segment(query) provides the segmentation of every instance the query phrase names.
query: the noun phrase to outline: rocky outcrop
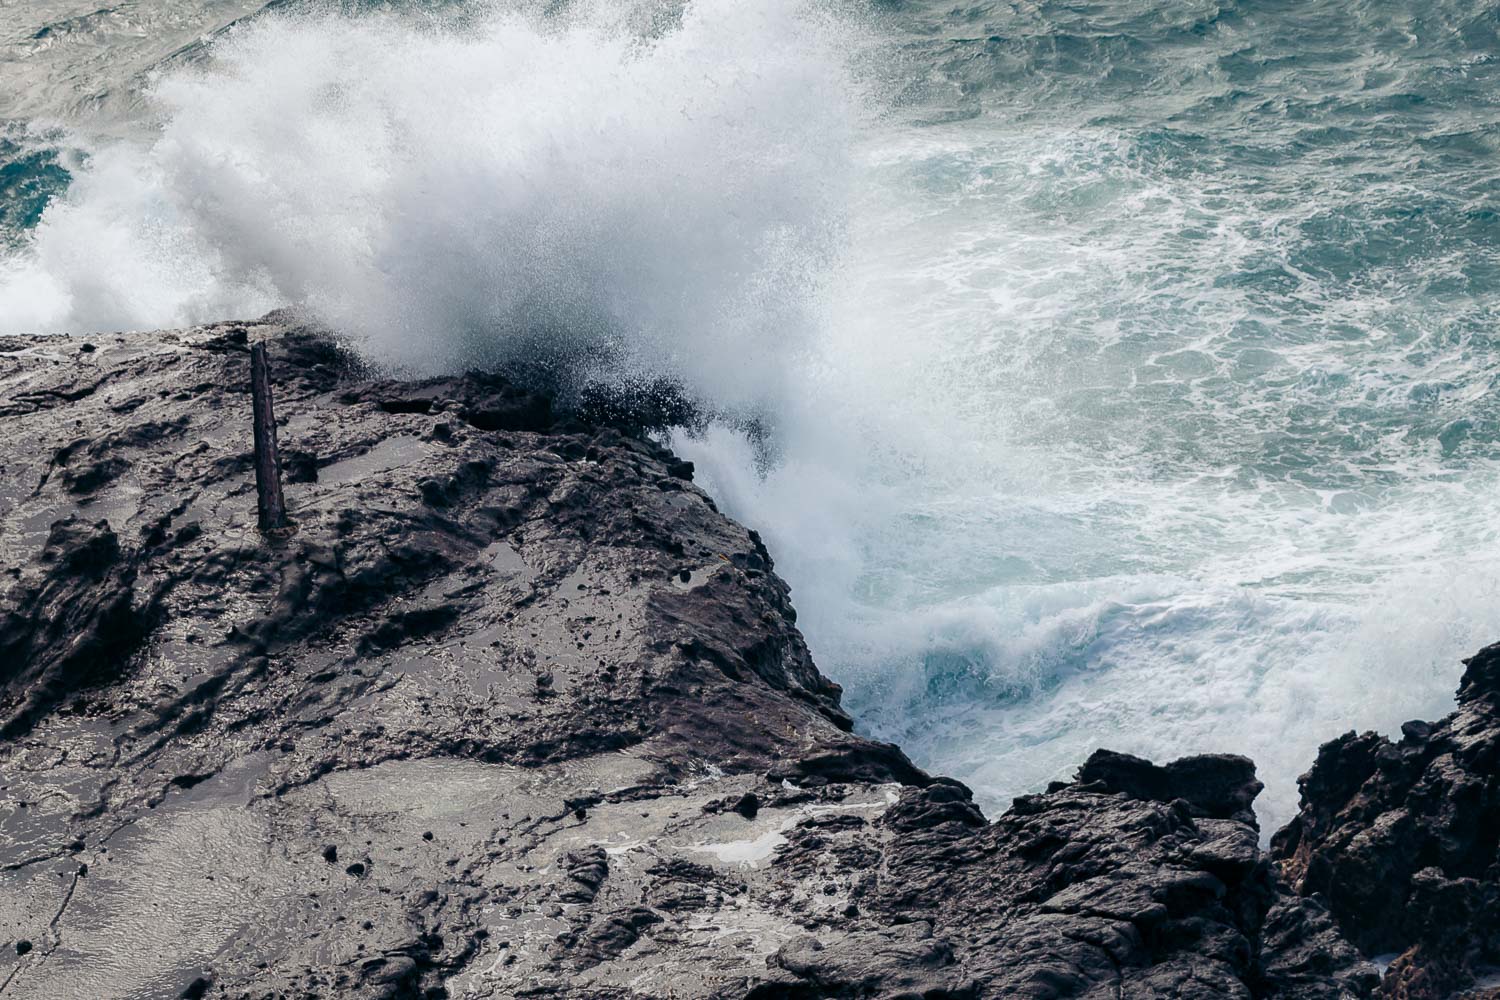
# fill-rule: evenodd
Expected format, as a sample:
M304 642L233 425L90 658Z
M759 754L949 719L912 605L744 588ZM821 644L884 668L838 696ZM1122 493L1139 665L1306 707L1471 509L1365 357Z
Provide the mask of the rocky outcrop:
M1345 898L1294 893L1257 844L1254 768L1243 757L1196 757L1165 765L1100 751L1078 773L988 822L961 784L925 774L894 747L855 735L834 686L813 666L766 548L691 483L692 468L640 434L641 415L606 399L577 411L492 374L403 383L376 378L327 341L276 320L99 341L8 339L0 356L0 933L0 994L17 997L940 998L1023 997L1342 998L1370 995L1379 978L1344 936ZM247 379L250 340L269 341L294 534L270 540L256 532ZM1305 814L1303 834L1277 841L1285 856L1314 858L1339 823ZM1331 788L1363 788L1319 761ZM1290 873L1311 892L1312 860ZM1479 878L1457 861L1444 879Z
M1297 891L1323 899L1347 936L1368 954L1397 954L1381 986L1381 995L1412 1000L1447 997L1471 988L1500 967L1500 646L1490 646L1466 662L1455 712L1438 723L1407 722L1397 743L1375 733L1345 735L1322 746L1313 767L1300 780L1302 797L1300 813L1273 838L1272 849L1282 870ZM1500 996L1500 980L1483 995Z

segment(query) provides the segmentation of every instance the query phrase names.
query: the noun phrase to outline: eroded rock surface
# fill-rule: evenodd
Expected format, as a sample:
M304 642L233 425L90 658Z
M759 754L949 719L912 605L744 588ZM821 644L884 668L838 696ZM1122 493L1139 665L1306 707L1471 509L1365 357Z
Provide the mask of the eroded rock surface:
M691 467L637 434L624 413L586 422L493 375L404 383L374 379L324 340L272 320L99 341L7 339L0 365L0 995L19 997L688 998L1355 997L1377 982L1321 902L1291 894L1257 846L1254 768L1240 757L1198 757L1161 767L1124 755L1097 753L1079 775L987 822L961 784L925 775L896 748L854 735L835 686L813 666L765 547L691 483ZM271 542L256 533L248 413L248 341L269 341L294 536Z
M1458 710L1438 723L1407 722L1398 743L1375 733L1349 733L1322 746L1314 766L1301 779L1301 811L1273 840L1273 850L1286 876L1300 892L1320 895L1349 938L1368 953L1396 955L1381 986L1382 996L1427 1000L1465 993L1500 998L1500 840L1500 646L1490 646L1469 660L1458 692Z

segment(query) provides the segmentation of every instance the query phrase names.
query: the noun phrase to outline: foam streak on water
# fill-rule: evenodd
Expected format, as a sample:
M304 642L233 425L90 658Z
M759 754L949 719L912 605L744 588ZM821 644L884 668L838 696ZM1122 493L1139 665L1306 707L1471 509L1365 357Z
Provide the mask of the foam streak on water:
M1384 727L1445 711L1462 655L1500 636L1500 413L1494 333L1500 312L1500 5L1381 0L1235 3L1229 0L837 5L802 0L647 2L624 5L358 4L280 5L154 79L150 101L121 97L107 127L78 114L76 95L4 133L0 157L30 157L9 218L30 229L0 265L0 332L171 325L297 303L355 338L372 357L412 371L557 353L592 358L596 374L665 374L723 413L758 418L753 444L731 419L672 439L728 509L765 533L820 665L843 683L865 727L901 742L925 765L968 780L991 807L1067 773L1099 744L1161 758L1204 749L1248 752L1262 765L1267 822L1284 820L1318 743L1349 728ZM47 158L60 130L89 155ZM64 163L73 183L35 218Z

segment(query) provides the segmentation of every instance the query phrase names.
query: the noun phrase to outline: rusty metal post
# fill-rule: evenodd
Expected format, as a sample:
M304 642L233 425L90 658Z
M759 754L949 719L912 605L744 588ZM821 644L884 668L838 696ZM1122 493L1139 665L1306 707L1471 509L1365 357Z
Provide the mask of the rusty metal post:
M251 347L251 375L253 407L254 452L260 531L267 533L283 531L289 526L282 492L281 475L266 348L262 341Z

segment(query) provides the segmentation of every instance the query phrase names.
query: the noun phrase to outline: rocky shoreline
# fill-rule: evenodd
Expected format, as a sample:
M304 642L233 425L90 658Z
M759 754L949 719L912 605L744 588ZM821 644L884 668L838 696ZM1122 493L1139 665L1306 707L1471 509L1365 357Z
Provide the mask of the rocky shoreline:
M684 464L606 408L586 419L491 374L404 383L377 378L318 336L275 318L125 338L0 340L0 997L711 998L1292 998L1500 996L1484 979L1500 960L1500 647L1469 660L1453 716L1406 726L1401 742L1351 733L1325 745L1304 780L1301 812L1263 851L1251 804L1260 787L1246 758L1201 756L1162 765L1100 750L1077 775L987 821L960 783L923 773L896 747L861 738L806 651L787 592L758 537L720 514ZM248 343L269 343L295 534L269 542L256 531L248 417ZM1394 957L1383 977L1371 956Z

